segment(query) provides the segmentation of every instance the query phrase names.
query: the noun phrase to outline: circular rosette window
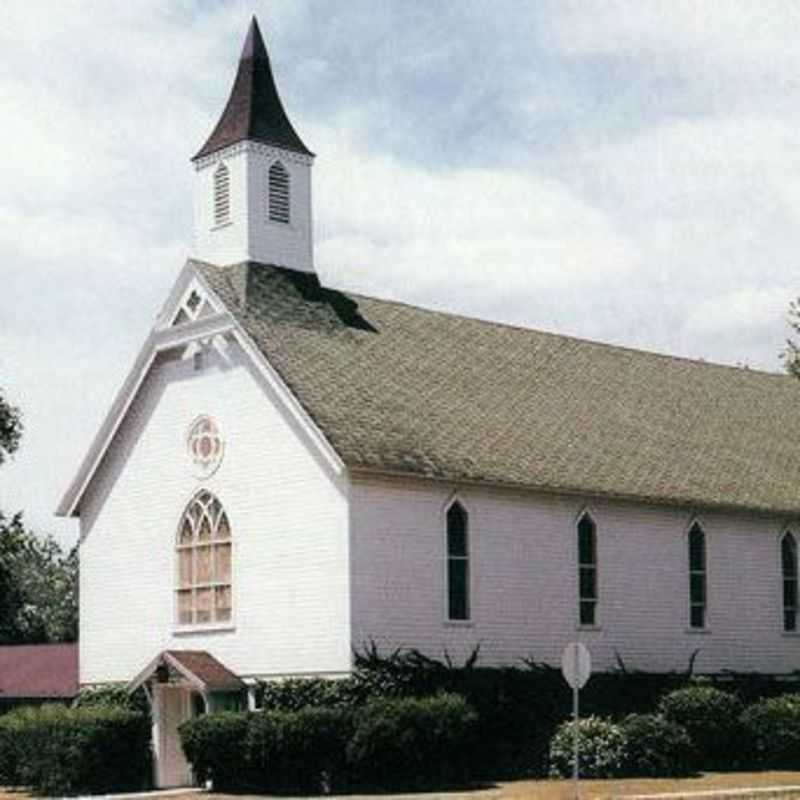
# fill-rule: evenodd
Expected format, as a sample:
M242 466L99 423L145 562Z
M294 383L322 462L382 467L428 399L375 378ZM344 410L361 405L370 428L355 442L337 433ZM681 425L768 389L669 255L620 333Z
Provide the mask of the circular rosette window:
M199 477L209 477L219 468L224 454L224 442L220 434L219 429L215 422L208 416L200 416L191 424L187 438L188 453L194 468Z

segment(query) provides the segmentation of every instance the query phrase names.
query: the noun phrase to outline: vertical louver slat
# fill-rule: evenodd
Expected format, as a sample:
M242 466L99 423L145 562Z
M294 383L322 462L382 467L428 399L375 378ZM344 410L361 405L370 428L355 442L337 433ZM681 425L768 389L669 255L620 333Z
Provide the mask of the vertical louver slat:
M220 164L214 175L214 223L218 225L228 221L230 213L230 180L229 171L225 164Z
M289 174L285 167L279 162L275 162L269 169L269 217L270 221L288 224L290 220L290 195Z

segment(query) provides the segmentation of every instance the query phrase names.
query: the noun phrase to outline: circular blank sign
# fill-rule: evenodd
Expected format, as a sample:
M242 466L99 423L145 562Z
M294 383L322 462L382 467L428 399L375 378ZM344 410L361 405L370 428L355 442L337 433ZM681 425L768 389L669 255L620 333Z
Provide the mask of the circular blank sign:
M580 689L585 685L591 674L591 658L588 650L581 642L574 642L567 645L562 656L562 672L563 676L572 689Z

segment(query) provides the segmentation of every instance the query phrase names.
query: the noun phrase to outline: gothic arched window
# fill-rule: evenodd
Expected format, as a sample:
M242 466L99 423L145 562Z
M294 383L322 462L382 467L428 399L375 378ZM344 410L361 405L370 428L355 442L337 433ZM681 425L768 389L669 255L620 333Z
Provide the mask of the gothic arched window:
M222 224L228 221L230 216L230 176L228 168L224 163L220 163L213 176L214 225Z
M783 588L783 625L785 631L792 632L797 630L798 595L798 575L797 544L794 535L790 532L786 532L781 541L781 553Z
M281 162L275 161L269 169L269 195L268 200L270 221L288 224L290 220L290 177L288 172Z
M704 531L698 523L694 523L689 531L688 540L689 580L690 627L698 630L706 627L706 608L707 604L706 591L707 576L706 571L706 543Z
M232 617L232 581L231 574L232 552L232 538L228 518L220 502L213 494L204 490L195 495L185 510L178 529L176 546L177 554L177 585L176 590L177 620L180 625L205 624L230 621Z
M579 625L597 625L597 612L598 592L597 567L596 525L590 514L586 511L580 518L577 524L578 567L579 599Z
M468 620L470 615L469 580L469 547L468 514L460 502L456 501L449 507L446 517L447 551L447 586L448 620Z

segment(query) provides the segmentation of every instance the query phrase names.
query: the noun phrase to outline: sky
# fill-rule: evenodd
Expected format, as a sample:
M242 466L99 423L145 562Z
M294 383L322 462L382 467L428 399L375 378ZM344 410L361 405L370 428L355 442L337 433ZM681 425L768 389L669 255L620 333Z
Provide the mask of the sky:
M0 9L0 148L5 155L0 190L0 388L24 412L25 432L20 451L0 469L0 510L23 510L30 526L70 544L77 533L75 521L54 519L53 514L191 249L191 157L205 140L225 104L250 16L260 21L284 104L299 134L317 155L314 171L315 259L322 282L333 287L601 341L779 372L789 302L800 293L800 47L800 6L792 0L536 0L347 0L135 0L4 0Z

